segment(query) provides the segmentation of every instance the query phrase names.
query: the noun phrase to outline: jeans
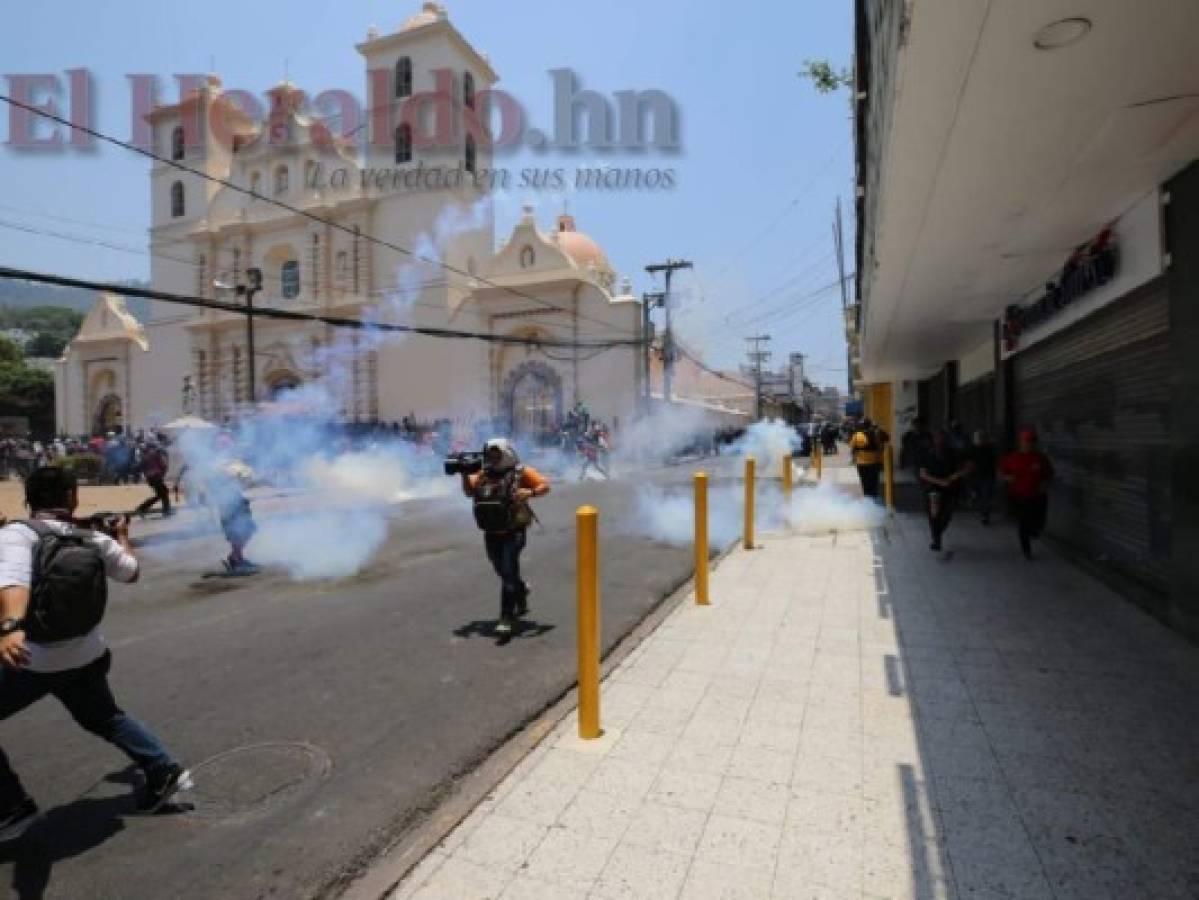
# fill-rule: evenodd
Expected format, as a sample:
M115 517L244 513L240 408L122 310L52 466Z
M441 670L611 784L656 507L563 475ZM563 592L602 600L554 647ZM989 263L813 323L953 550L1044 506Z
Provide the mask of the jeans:
M498 533L488 532L484 534L487 555L502 583L501 592L501 616L514 616L517 608L524 600L528 592L528 587L520 576L520 555L526 545L526 531L522 528L514 531Z
M1041 494L1030 498L1023 498L1009 497L1009 508L1017 520L1019 541L1023 553L1027 556L1031 556L1031 542L1033 538L1039 537L1046 523L1048 499L1047 495Z
M930 534L934 545L939 548L942 537L952 518L955 509L956 501L955 491L943 490L928 490L925 495L926 505L926 512L930 528Z
M864 496L874 498L879 497L879 482L883 464L877 463L870 464L858 464L857 468Z
M0 668L0 720L6 719L49 694L55 696L80 726L118 747L148 775L173 761L169 753L150 730L118 708L107 681L107 674L111 665L111 651L87 666L60 672L46 673ZM0 809L8 809L21 801L26 794L6 755L0 748Z
M140 513L147 512L156 502L161 503L163 514L169 516L171 512L171 503L169 490L162 476L147 476L147 485L153 490L154 495L146 500L137 507L136 511Z

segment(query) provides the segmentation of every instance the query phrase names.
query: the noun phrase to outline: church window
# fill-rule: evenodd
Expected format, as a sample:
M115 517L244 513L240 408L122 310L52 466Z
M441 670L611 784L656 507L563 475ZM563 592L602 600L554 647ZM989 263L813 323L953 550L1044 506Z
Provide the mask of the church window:
M405 123L399 126L395 132L395 161L397 164L408 163L412 161L412 129L409 124Z
M465 171L472 174L476 174L476 145L473 136L467 134L465 142L465 146L464 167Z
M184 187L181 181L175 181L170 188L170 198L171 216L177 218L185 215L185 208Z
M250 182L250 189L253 194L258 195L260 194L261 186L261 174L258 170L251 173Z
M535 262L535 253L533 247L526 245L522 250L520 256L520 265L524 268L529 268L533 266Z
M180 160L184 159L185 151L185 136L184 129L181 125L175 127L172 132L171 155L171 160Z
M413 87L412 60L406 56L398 60L395 67L395 97L400 98L409 97L412 93Z
M475 106L475 85L473 75L469 72L465 72L463 76L463 103L465 107L473 109Z
M284 299L294 299L300 295L300 269L298 260L288 260L281 265L281 294Z
M346 250L339 250L336 255L335 260L335 276L338 289L345 289L349 265L349 258Z
M285 194L289 188L289 173L286 166L280 166L275 170L274 181L274 192L276 195Z

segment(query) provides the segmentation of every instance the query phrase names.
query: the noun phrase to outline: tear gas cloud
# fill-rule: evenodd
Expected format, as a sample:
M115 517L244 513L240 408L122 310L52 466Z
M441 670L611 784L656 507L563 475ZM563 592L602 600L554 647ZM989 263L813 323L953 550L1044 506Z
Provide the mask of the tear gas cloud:
M336 333L333 341L314 350L310 365L322 375L240 421L235 436L213 429L191 429L181 434L175 448L189 469L188 482L197 497L215 512L254 480L303 490L284 499L282 509L256 510L258 529L246 553L260 563L284 569L295 580L352 576L366 565L387 539L387 516L397 501L447 493L448 486L440 475L440 462L423 449L399 440L378 440L365 447L351 446L340 423L353 389L353 361L359 354L403 338L371 328ZM410 321L425 280L442 270L433 262L411 261L397 268L395 289L387 292L364 317L369 321ZM446 207L430 232L420 235L413 244L414 254L426 260L441 260L450 241L465 231L482 227L487 221L489 199L485 197L466 208Z

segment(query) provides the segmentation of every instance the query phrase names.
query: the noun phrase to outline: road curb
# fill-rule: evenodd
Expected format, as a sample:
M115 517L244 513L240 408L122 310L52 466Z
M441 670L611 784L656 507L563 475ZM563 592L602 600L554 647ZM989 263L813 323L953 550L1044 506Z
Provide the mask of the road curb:
M322 896L337 897L341 900L379 900L394 890L413 867L446 838L558 724L577 707L578 690L576 685L549 704L547 708L506 740L471 772L461 777L449 787L445 798L417 824L408 829L391 847L373 858L361 874L351 874L352 881L339 891L336 882ZM690 596L694 582L693 574L675 586L625 636L621 637L601 662L601 676L603 680L677 608ZM740 545L738 539L731 542L709 561L713 570Z

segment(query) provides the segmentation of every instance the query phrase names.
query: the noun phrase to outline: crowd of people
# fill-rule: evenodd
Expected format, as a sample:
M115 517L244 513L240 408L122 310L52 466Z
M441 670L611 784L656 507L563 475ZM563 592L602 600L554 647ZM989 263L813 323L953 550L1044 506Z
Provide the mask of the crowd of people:
M1048 489L1053 476L1053 466L1047 455L1039 449L1036 430L1027 426L1019 431L1016 448L1001 457L992 436L980 429L969 433L958 419L943 428L931 431L922 417L916 417L901 439L898 466L911 472L920 488L930 531L930 549L941 553L945 534L956 511L964 506L978 513L982 524L990 526L1000 483L1004 486L1007 510L1016 524L1021 553L1029 560L1033 559L1032 543L1044 531L1048 510ZM866 417L851 426L850 450L865 497L878 498L890 434Z

